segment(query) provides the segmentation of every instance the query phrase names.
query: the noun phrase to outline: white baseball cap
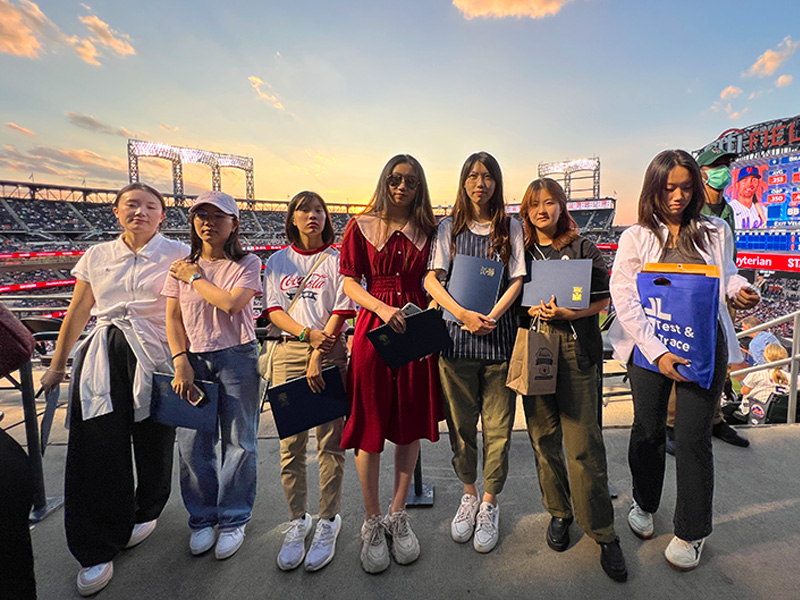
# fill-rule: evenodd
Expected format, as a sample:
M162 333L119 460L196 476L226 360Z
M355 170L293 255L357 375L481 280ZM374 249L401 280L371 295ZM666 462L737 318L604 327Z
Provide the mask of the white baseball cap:
M220 191L203 191L193 202L189 212L195 212L200 204L211 204L227 214L232 215L239 218L239 209L233 197Z

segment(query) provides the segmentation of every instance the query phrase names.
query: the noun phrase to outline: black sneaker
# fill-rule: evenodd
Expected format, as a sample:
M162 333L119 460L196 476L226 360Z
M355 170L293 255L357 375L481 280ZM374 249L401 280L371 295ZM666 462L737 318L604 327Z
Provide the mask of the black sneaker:
M553 516L547 530L546 539L548 546L555 551L562 552L568 548L570 540L569 537L569 527L573 520L573 517L563 518Z
M672 456L676 455L675 454L674 427L666 426L666 453Z
M600 560L602 568L609 577L615 581L622 582L627 581L628 574L624 557L620 545L618 538L613 541L608 543L598 542L601 548L601 556Z
M723 421L713 425L712 431L712 435L720 439L725 442L735 446L746 448L750 446L750 441L747 439L741 436L729 425Z

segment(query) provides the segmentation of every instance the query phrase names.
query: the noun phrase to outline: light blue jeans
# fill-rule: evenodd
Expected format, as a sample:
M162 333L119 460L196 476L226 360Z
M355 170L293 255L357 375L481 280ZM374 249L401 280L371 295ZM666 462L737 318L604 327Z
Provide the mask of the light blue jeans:
M257 341L217 351L188 354L196 379L219 383L219 428L214 434L179 427L177 435L180 461L180 481L183 500L190 515L189 526L195 530L218 524L220 530L229 530L247 523L250 519L256 493L257 465L257 433L259 418L257 358ZM218 460L218 446L221 442L221 460Z

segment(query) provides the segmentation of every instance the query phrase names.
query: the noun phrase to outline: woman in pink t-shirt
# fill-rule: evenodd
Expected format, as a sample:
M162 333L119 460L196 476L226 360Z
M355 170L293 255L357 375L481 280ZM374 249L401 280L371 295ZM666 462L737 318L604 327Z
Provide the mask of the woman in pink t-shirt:
M238 237L239 211L234 198L221 192L211 191L200 194L190 210L191 250L189 257L173 262L162 293L167 297L167 333L175 369L173 389L188 401L197 401L195 379L219 383L218 431L211 433L179 428L177 436L180 460L181 488L185 506L190 514L190 549L193 555L203 554L214 546L217 559L229 558L239 549L244 539L245 524L250 520L256 492L258 405L257 345L254 328L253 297L260 292L260 258L243 251ZM221 444L221 462L217 460L217 444ZM216 540L215 526L220 530Z

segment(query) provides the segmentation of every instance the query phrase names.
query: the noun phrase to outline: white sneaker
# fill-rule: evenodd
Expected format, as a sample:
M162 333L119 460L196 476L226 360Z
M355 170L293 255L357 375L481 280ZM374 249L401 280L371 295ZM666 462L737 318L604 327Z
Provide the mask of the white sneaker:
M477 552L484 553L488 553L496 546L499 536L499 506L492 505L490 502L481 502L479 510L476 519L476 526L474 534L473 543L474 548Z
M220 531L215 550L215 555L218 560L227 559L237 552L244 540L245 534L245 525L242 525L230 530Z
M459 543L465 543L471 538L474 530L476 517L480 504L477 498L470 494L464 494L457 512L451 523L451 536L453 540Z
M333 520L325 519L320 519L317 524L313 540L306 556L304 566L307 571L316 571L327 565L334 558L336 546L336 541L341 530L341 517L337 514Z
M643 539L651 539L654 533L654 529L653 514L645 511L641 508L634 499L629 510L627 519L630 527L637 536Z
M192 554L196 556L205 553L213 547L216 540L216 533L213 527L209 526L195 531L193 531L190 538L190 550Z
M391 548L392 553L396 562L403 565L409 564L417 560L420 554L420 548L418 539L411 528L408 515L405 509L389 515L387 523L388 528L388 532L392 539Z
M362 526L361 533L362 542L361 559L362 569L368 573L379 573L387 569L390 563L389 549L386 540L386 525L384 520L381 515L376 515L365 521Z
M312 520L311 515L307 513L301 518L295 519L290 521L287 528L281 532L285 534L283 543L277 559L277 563L280 569L286 571L291 570L297 567L302 563L305 556L305 539L311 533Z
M686 541L674 536L672 540L665 550L665 557L668 563L674 568L681 571L688 571L693 569L699 564L702 551L705 542L707 538L691 541Z
M134 526L129 540L125 547L127 549L134 547L144 541L154 530L156 528L157 520L152 520L147 522L134 524Z
M105 562L87 568L83 568L79 570L77 578L77 587L78 591L81 596L89 596L98 592L107 586L113 575L113 562Z

